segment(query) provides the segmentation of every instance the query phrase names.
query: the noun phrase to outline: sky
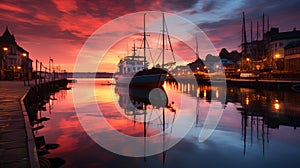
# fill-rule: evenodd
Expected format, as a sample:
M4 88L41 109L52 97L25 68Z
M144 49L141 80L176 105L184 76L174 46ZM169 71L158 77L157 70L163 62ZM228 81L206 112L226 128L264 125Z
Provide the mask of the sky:
M54 61L55 65L72 72L78 56L84 45L95 32L108 23L120 17L137 12L148 11L160 11L175 14L198 26L212 43L218 52L223 48L240 51L242 19L242 12L245 12L247 25L248 37L250 36L250 22L252 19L254 27L259 21L260 37L261 39L262 18L264 12L266 20L269 16L270 23L270 27L279 27L281 31L291 31L295 27L300 30L300 9L300 0L294 0L285 1L279 0L262 0L258 1L242 0L226 1L228 0L166 0L162 1L154 0L130 0L132 1L118 0L86 1L82 0L45 0L41 1L35 0L30 1L18 0L0 0L0 33L5 31L6 25L15 37L18 44L25 49L30 52L30 58L34 60L37 59L47 66L50 56ZM189 52L185 52L179 47L183 46L177 41L174 47L185 59L188 63L195 59L194 55ZM116 59L108 60L107 68L98 68L98 71L114 71L116 68L108 68L117 64ZM129 24L125 23L117 25L125 31L127 31ZM100 38L105 39L114 36L114 34L105 33ZM207 53L203 52L205 48L198 47L202 59ZM140 22L132 21L130 24L134 27L139 27ZM119 44L119 50L125 52L129 49ZM171 26L170 29L178 29Z

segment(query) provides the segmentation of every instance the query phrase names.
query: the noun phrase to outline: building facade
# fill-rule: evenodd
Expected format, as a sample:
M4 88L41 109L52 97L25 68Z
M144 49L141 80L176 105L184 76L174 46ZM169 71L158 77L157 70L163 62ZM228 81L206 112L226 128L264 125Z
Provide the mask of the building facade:
M284 70L288 71L289 72L300 72L300 40L298 41L289 43L284 49L285 56L284 63Z
M284 32L279 32L279 28L271 28L269 32L266 33L266 37L268 44L268 56L272 59L274 67L274 69L281 70L285 69L284 68L284 62L286 59L287 54L285 52L285 47L289 44L300 40L300 31L297 31L295 27L292 31Z
M13 34L11 34L7 26L6 29L2 36L0 38L0 46L1 50L0 54L1 72L1 79L8 80L31 80L32 76L32 61L29 57L29 52L24 49L18 45Z

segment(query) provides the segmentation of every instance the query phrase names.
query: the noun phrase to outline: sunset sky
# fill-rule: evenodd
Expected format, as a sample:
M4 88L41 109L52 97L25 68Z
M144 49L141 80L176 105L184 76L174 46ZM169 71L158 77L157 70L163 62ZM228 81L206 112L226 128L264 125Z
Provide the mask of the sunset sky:
M59 0L30 1L14 0L1 0L0 5L0 33L2 34L7 26L15 36L18 44L30 52L30 58L34 60L37 59L48 65L49 56L54 59L54 64L60 66L68 71L73 71L74 66L77 56L86 40L99 28L108 22L124 15L136 12L147 11L162 11L176 14L188 20L197 25L205 33L216 48L218 52L223 48L230 50L240 50L242 13L244 11L246 15L247 29L250 30L250 20L252 20L254 25L259 21L260 30L262 27L262 17L263 13L270 18L270 27L279 27L281 31L290 31L295 27L300 30L300 0L294 0L285 1L279 0L264 0L260 1L240 0L231 1L223 0L187 0L183 1L179 0L167 0L163 1L151 0L135 0L129 1L113 0L101 1L67 0L63 1ZM196 58L192 56L189 59L186 55L187 61L192 61ZM200 56L205 56L200 47Z

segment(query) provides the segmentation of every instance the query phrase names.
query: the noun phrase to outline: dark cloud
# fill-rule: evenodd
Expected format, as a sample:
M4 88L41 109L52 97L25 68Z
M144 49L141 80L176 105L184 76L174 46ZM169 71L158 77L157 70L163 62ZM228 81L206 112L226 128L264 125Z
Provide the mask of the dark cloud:
M210 0L212 1L209 1L203 5L202 9L200 10L203 12L207 12L212 10L215 9L215 5L217 4L215 0Z
M161 6L165 9L173 10L178 11L188 9L193 7L197 2L197 0L163 0Z

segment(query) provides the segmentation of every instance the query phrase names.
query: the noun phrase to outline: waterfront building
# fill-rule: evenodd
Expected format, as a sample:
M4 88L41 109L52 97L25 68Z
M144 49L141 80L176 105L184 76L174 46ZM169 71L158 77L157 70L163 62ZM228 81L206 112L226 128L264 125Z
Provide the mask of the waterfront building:
M296 30L296 28L295 27L292 31L284 32L279 32L279 28L271 28L270 31L269 31L265 34L268 46L267 45L268 51L268 56L272 59L274 67L274 69L281 70L283 70L284 66L283 67L286 54L285 51L285 47L289 44L300 40L300 31Z
M284 48L285 57L284 60L284 70L288 71L289 72L300 72L300 39L299 41L291 42L287 45Z
M17 43L13 34L11 34L7 26L6 29L2 36L0 38L1 56L2 54L0 61L2 61L1 71L2 73L1 78L9 80L14 80L31 79L32 75L32 61L29 57L29 52L24 49L20 46Z
M0 51L0 80L3 80L5 76L4 74L5 66L4 68L5 64L4 53L1 49Z
M208 71L206 69L206 67L202 60L198 57L195 61L188 64L187 65L190 69L191 71L195 73L200 72L204 72Z

